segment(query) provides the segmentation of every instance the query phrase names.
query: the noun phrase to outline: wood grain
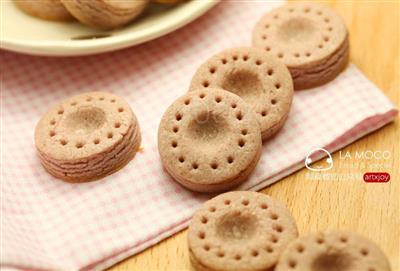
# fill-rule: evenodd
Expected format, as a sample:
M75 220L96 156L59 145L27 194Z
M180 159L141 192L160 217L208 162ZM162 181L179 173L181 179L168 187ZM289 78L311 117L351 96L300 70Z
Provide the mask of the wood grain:
M399 259L400 220L399 207L399 152L400 132L398 119L397 121L345 148L342 152L342 157L347 150L354 156L356 151L374 150L391 151L391 159L385 162L378 160L364 160L365 169L358 159L340 159L339 153L334 154L335 167L331 172L341 175L351 173L364 173L375 165L381 166L377 170L389 172L391 176L391 182L384 184L367 184L360 180L349 180L323 181L311 180L307 175L308 171L304 169L263 190L266 193L286 204L292 212L297 221L300 233L305 234L309 232L322 231L329 229L348 229L364 235L378 243L389 258L394 271L400 270ZM400 5L398 1L329 1L328 3L343 16L350 32L351 60L393 101L399 106L399 13ZM111 270L115 271L124 270L193 270L189 263L185 230L153 247L114 266ZM382 165L388 166L386 170Z

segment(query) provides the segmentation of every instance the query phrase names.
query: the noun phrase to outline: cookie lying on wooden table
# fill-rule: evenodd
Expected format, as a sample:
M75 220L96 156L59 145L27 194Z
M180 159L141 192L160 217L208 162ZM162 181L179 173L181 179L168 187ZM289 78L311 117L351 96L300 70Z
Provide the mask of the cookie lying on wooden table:
M308 271L312 270L353 271L359 270L372 271L390 271L391 269L388 260L378 246L369 240L355 233L344 231L335 231L326 233L315 233L300 237L289 245L287 247L283 253L275 270L278 271Z
M188 237L189 252L191 261L196 270L207 271L216 270L220 271L241 270L246 271L269 270L275 266L281 254L288 244L297 238L298 233L295 221L290 213L284 205L261 193L245 191L236 191L222 194L206 202L194 215L189 226Z

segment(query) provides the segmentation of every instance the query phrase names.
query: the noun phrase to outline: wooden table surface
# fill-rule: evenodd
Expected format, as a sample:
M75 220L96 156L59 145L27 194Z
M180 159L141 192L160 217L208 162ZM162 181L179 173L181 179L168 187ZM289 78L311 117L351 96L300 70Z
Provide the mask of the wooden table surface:
M367 184L360 180L336 181L319 181L307 179L307 170L304 169L263 190L267 194L286 204L297 221L300 234L331 229L350 229L366 236L378 243L389 258L394 271L400 270L399 259L400 228L399 199L399 168L400 164L399 157L400 134L399 121L395 122L343 149L342 155L348 151L354 156L356 151L387 151L391 152L391 159L384 161L375 159L369 160L364 160L366 168L362 168L360 161L354 158L345 160L340 158L339 152L334 154L335 168L329 172L340 174L353 173L363 173L378 166L375 171L385 171L391 174L390 183L378 184ZM351 59L398 107L400 103L399 96L399 12L400 6L399 1L329 1L330 5L343 16L350 33ZM193 270L189 261L186 239L187 229L153 247L114 266L111 270Z

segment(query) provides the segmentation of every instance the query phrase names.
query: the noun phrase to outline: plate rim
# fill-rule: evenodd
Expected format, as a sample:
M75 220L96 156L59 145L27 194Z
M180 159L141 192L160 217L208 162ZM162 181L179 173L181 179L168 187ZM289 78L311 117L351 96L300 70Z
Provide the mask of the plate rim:
M192 0L186 4L187 8L176 10L167 15L166 23L160 24L155 24L146 28L145 34L140 34L145 30L129 32L119 36L112 36L104 39L82 40L74 40L73 43L66 43L66 41L32 41L17 39L8 39L0 34L0 48L19 53L23 53L32 55L47 56L73 56L90 55L108 52L117 50L140 44L165 35L174 31L193 21L205 13L220 2L222 0Z

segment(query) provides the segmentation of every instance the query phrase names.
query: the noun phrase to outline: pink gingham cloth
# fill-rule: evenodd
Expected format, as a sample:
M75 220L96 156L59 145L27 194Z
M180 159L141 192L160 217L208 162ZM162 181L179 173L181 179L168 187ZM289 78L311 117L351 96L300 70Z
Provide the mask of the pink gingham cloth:
M256 21L277 3L241 1L224 1L197 21L169 35L136 47L109 54L75 58L45 58L20 55L3 51L1 57L2 90L1 95L1 204L2 209L1 226L1 262L3 266L34 269L81 270L101 270L158 242L186 227L192 214L211 195L202 195L190 192L177 184L164 172L159 159L156 140L159 121L165 109L178 97L187 91L191 78L198 66L209 57L223 49L235 46L250 45L251 31ZM72 95L92 90L106 90L121 96L129 102L138 117L142 131L144 151L120 171L99 181L82 184L69 184L53 178L42 168L36 155L33 136L35 126L41 116L53 104ZM392 121L396 117L397 111L392 103L353 64L336 79L327 85L310 90L296 92L290 115L285 126L277 136L264 144L262 157L254 173L239 189L259 190L303 167L305 155L314 147L324 147L331 151L337 150Z

